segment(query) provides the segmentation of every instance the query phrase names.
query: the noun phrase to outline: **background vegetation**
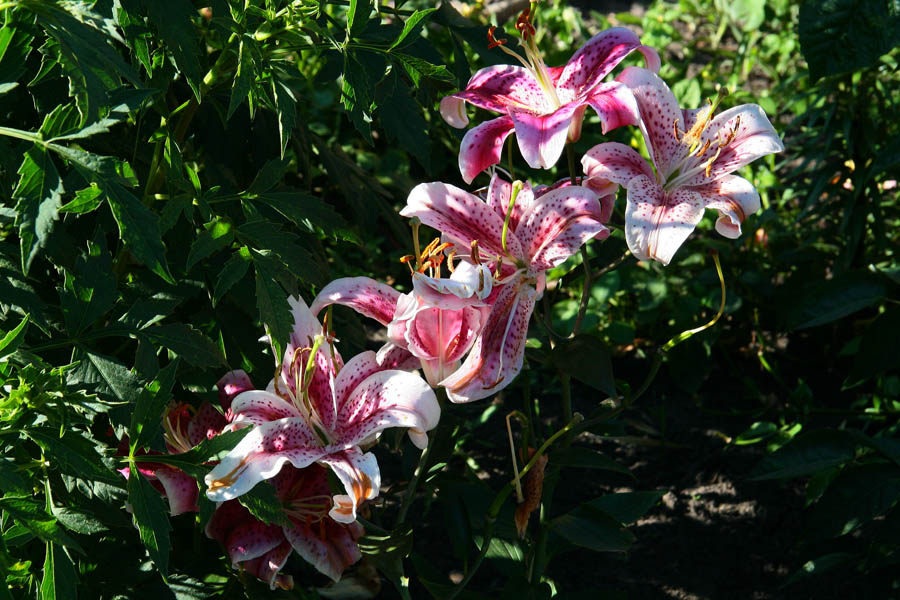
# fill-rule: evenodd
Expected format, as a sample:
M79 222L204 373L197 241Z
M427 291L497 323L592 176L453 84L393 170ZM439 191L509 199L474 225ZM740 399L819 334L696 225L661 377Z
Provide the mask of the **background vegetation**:
M762 193L763 210L744 223L744 236L734 243L715 236L707 219L666 268L625 257L621 197L610 240L589 247L595 277L582 335L551 351L543 328L533 327L524 375L494 401L447 407L419 500L405 526L394 528L397 505L419 457L401 437L382 439L388 489L369 512L364 564L336 588L299 562L289 563L301 590L277 593L238 575L197 524L211 509L169 520L165 503L142 477L121 478L124 435L140 447L161 448L160 415L168 400L196 403L215 398L215 382L227 369L244 368L257 381L268 380L273 358L258 340L265 322L277 343L290 331L287 294L310 295L335 276L366 275L403 286L412 239L397 209L419 181L461 183L455 158L462 133L445 126L435 109L440 97L462 87L474 70L509 59L487 48L486 26L498 17L489 5L297 0L132 0L84 2L21 0L0 3L0 485L0 571L7 581L0 597L61 598L352 597L351 586L390 597L405 576L414 597L449 597L461 580L470 585L459 597L616 598L651 594L627 576L641 569L627 558L643 528L631 524L660 510L665 484L655 475L684 442L679 433L700 422L713 434L700 444L736 478L759 481L773 507L804 494L784 571L740 596L888 597L900 582L900 432L898 209L900 164L899 6L895 0L655 1L643 11L609 15L555 2L539 6L538 42L550 65L560 65L592 34L614 24L633 28L662 55L662 75L685 106L699 106L723 84L733 92L727 103L759 102L785 140L786 151L744 169ZM572 406L587 419L568 449L550 453L543 508L525 541L514 534L511 502L489 507L510 477L504 415L523 406L537 415L526 437L541 442L560 428L560 377L574 377ZM577 257L556 270L542 309L550 328L569 332L578 310L583 274ZM721 255L727 289L726 315L718 325L664 353L659 349L677 333L707 322L721 300L711 249ZM345 355L374 344L377 334L346 310L335 311ZM223 448L204 448L187 467L200 468ZM579 153L600 141L589 119ZM616 557L616 568L599 579L594 563ZM663 580L652 593L683 597L672 591L679 582ZM534 172L534 180L548 184L565 173ZM729 467L748 447L754 464ZM751 550L766 553L765 535L778 536L776 523ZM610 138L637 143L636 132L625 129ZM633 449L649 466L635 467Z

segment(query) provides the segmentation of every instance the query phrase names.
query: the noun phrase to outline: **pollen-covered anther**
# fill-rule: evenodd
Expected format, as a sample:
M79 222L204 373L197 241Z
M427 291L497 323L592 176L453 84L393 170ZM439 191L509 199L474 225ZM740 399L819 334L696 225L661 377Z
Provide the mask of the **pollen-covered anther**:
M530 15L531 7L527 6L517 18L515 26L524 40L527 40L535 35L535 29L531 22L531 17Z
M683 136L684 136L685 132L680 130L678 127L678 118L676 117L673 121L672 125L673 129L673 135L675 140L680 143Z
M456 251L454 248L447 256L447 265L448 269L452 274L455 270L454 260L456 257Z
M478 240L474 239L471 243L470 248L470 256L473 262L477 265L481 264L480 255L478 244Z
M488 31L487 35L488 41L488 49L492 49L504 44L508 41L502 38L500 39L495 38L494 31L498 28L495 26L491 26Z

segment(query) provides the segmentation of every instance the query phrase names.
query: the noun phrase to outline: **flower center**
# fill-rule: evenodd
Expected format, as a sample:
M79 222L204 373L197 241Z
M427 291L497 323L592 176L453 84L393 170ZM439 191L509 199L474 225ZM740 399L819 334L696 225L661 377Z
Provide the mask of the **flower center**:
M740 127L740 116L737 117L731 125L720 129L712 136L704 135L713 117L715 110L728 93L727 88L722 87L714 100L708 100L708 107L699 113L696 121L687 132L679 131L677 120L673 122L673 135L683 149L684 156L671 172L663 185L665 191L669 192L686 184L698 174L703 173L708 179L711 175L711 168L721 153L734 139Z
M524 52L525 57L504 46L507 40L494 38L495 26L490 27L488 33L489 48L497 47L520 62L533 76L540 86L545 97L556 111L562 104L557 94L555 85L535 41L535 29L531 21L533 4L523 11L518 17L515 25L522 39L520 46Z
M310 387L316 372L316 356L323 343L329 340L326 334L318 334L312 341L312 346L296 348L293 353L289 370L289 374L293 379L293 391L289 387L281 396L287 395L289 399L299 411L305 422L316 435L323 446L333 443L328 428L319 412L317 405L310 396ZM280 378L276 373L276 392Z

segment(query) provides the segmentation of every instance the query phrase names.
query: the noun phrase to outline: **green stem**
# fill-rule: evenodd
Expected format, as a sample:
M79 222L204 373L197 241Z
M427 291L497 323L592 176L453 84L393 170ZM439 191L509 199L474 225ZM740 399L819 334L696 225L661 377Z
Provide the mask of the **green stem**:
M482 544L478 555L462 580L447 597L447 600L451 600L462 592L479 568L485 557L493 537L495 521L503 505L513 490L515 482L510 480L497 494L488 511ZM567 425L555 433L539 448L520 472L520 477L524 477L537 461L555 441L578 425L584 418L577 413Z
M413 502L415 493L421 478L423 474L427 471L429 458L437 435L437 430L434 430L430 436L426 447L422 452L417 466L412 478L410 481L400 507L397 521L394 528L395 530L404 523L409 509Z

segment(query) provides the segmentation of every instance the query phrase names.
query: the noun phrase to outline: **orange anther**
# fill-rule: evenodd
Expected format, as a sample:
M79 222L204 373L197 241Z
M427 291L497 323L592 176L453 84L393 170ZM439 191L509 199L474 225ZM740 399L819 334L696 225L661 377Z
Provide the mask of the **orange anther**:
M524 9L517 19L515 26L525 40L530 39L528 38L535 35L535 29L531 23L530 18L530 6Z
M495 26L491 26L488 31L487 35L488 41L488 49L492 49L498 46L505 44L508 41L505 39L496 39L494 36L494 31L498 28Z

